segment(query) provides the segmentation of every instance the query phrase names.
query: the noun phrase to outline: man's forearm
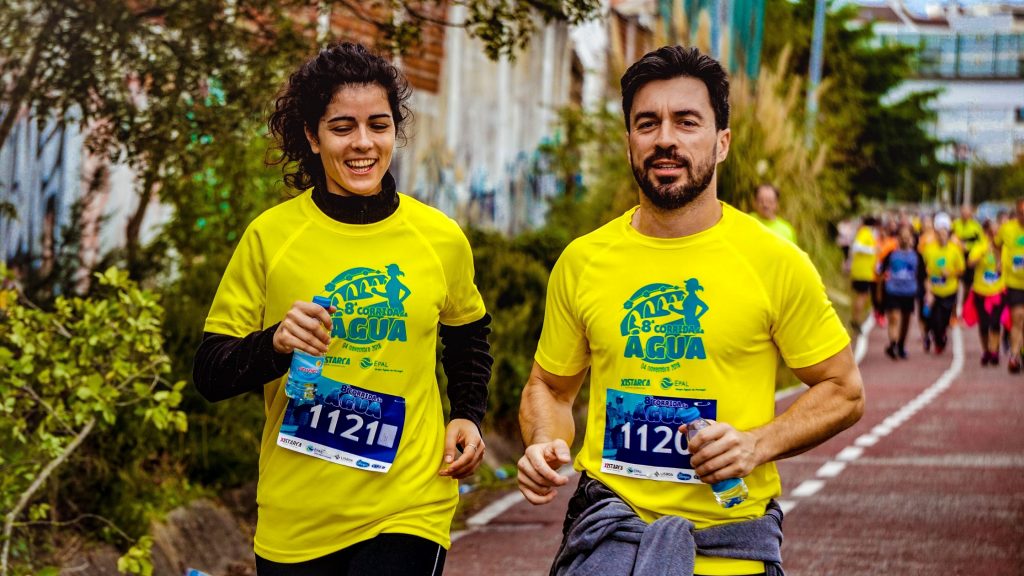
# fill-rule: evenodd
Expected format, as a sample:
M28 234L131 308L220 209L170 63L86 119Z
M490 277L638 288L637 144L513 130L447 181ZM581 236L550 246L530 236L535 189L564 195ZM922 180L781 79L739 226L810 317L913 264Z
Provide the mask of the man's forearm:
M763 463L791 457L811 449L853 425L863 415L864 403L858 373L853 376L858 382L825 381L815 385L805 392L782 414L770 423L750 431L755 436L757 457Z
M519 415L520 427L524 443L527 446L538 443L547 442L560 438L570 445L574 442L575 426L572 413L572 400L561 399L556 396L547 384L532 375L523 391Z

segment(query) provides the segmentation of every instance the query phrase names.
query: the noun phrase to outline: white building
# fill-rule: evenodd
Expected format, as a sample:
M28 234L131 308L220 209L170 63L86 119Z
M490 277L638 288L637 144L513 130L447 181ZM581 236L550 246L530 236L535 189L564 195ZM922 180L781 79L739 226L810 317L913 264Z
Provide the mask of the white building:
M936 113L935 136L958 145L963 160L993 164L1011 163L1024 156L1024 5L979 4L971 6L927 5L923 13L913 11L900 0L893 0L885 3L861 5L861 20L872 22L880 41L916 46L921 49L915 68L915 79L905 82L892 96L898 99L907 93L938 89L942 90L935 103ZM951 146L946 161L954 160Z

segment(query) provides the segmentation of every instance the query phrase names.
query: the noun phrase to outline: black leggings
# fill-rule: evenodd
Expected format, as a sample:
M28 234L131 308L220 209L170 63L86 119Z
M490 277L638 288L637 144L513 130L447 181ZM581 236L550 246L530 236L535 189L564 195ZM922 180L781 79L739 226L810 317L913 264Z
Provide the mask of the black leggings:
M955 310L956 302L956 294L948 296L936 296L932 305L929 323L929 328L933 336L934 343L943 348L947 342L947 333L950 323L951 318Z
M437 576L442 574L447 551L437 543L413 535L385 533L319 558L304 562L290 564L273 562L256 556L257 576Z
M974 300L975 307L979 321L979 331L984 339L990 333L998 333L1001 328L1001 317L1005 298L997 305L993 307L991 314L987 313L985 309L984 302L987 297L974 293Z

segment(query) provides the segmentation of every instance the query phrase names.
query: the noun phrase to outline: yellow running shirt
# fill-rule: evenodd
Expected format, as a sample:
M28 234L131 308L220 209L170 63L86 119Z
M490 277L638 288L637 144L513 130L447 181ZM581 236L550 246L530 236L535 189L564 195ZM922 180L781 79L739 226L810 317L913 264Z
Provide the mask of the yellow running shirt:
M795 230L789 222L779 217L769 220L762 218L758 213L752 213L749 215L774 233L791 242L797 245L797 239Z
M247 228L224 274L205 325L205 331L242 337L280 322L294 302L328 295L337 308L322 377L338 392L302 408L299 428L325 435L318 443L295 443L301 452L278 445L289 400L284 394L284 378L263 387L267 420L262 435L257 496L259 510L254 552L272 562L293 563L314 559L386 532L417 535L449 548L450 523L457 503L457 480L437 475L442 465L445 427L435 369L437 324L462 325L482 318L486 310L473 280L474 270L469 243L456 223L440 212L402 194L397 211L380 222L364 225L343 224L321 213L308 191L263 213ZM323 447L350 440L345 458ZM379 460L387 460L391 468L383 472Z
M662 239L643 236L630 225L635 208L595 231L572 242L559 259L549 280L544 326L535 358L542 368L557 375L574 375L591 367L589 408L585 440L574 466L609 486L648 523L665 514L688 517L698 528L764 516L768 500L781 494L780 480L774 462L759 466L745 479L751 494L745 503L725 510L717 504L709 486L694 478L677 414L686 406L697 406L705 418L721 420L743 431L766 424L775 417L775 377L779 350L789 367L807 367L832 357L849 344L849 338L826 295L821 279L805 252L725 203L721 220L708 230L684 238ZM763 563L697 556L697 574L746 574L764 572Z
M851 250L851 265L850 278L855 281L874 281L876 277L876 269L878 244L872 228L868 226L861 226L856 235Z
M945 297L955 295L959 286L959 277L963 274L965 267L962 249L951 241L944 246L937 244L927 249L923 257L926 264L926 269L932 292L935 296Z
M968 252L974 248L977 243L985 239L985 231L979 222L973 218L966 220L958 218L952 222L952 233L957 239L962 246L964 251Z
M982 296L992 296L1003 291L1004 287L1004 282L999 270L996 252L986 236L982 236L969 253L968 260L970 266L975 267L974 281L972 287L974 292Z
M1001 251L1002 271L1006 286L1016 290L1024 290L1024 228L1016 218L1011 218L1001 226L997 236Z

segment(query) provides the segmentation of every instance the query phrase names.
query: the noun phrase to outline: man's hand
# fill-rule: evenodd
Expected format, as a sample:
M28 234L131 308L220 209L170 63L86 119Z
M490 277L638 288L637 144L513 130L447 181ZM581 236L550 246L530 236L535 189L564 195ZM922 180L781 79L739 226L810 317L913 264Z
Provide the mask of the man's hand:
M273 338L273 348L280 353L290 353L298 349L312 355L319 355L326 354L330 340L330 333L332 325L331 314L337 309L332 305L329 310L311 302L296 301L289 310L275 331Z
M688 449L691 454L691 465L702 482L712 484L731 478L741 478L746 476L760 463L756 453L756 437L750 433L738 431L729 424L708 420L712 425L699 431L688 443ZM679 427L681 433L686 434L686 424Z
M519 488L528 501L536 505L545 504L551 501L557 494L555 487L564 485L569 482L569 478L558 473L557 469L571 461L570 449L564 440L556 440L531 445L526 448L524 456L518 461L518 480Z
M444 456L442 468L438 474L442 476L449 476L455 479L463 479L473 474L482 461L485 450L485 446L478 428L471 420L455 418L446 427ZM455 454L457 446L461 453L456 460Z

